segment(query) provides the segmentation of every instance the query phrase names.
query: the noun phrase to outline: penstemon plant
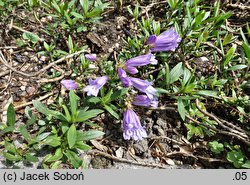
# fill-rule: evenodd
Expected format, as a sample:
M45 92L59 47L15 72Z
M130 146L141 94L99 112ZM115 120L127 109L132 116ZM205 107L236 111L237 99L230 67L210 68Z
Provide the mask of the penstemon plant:
M136 106L148 106L157 107L158 105L157 89L152 86L152 82L138 78L132 77L127 74L135 75L139 72L136 67L149 65L150 64L155 65L159 62L155 58L154 52L162 52L173 51L177 48L178 44L181 40L178 34L172 28L157 36L153 35L149 36L146 42L146 48L148 51L148 53L132 58L121 64L118 64L117 70L117 74L122 83L123 86L128 89L126 101L124 104L127 107L121 107L125 110L123 114L123 136L125 140L130 140L128 139L141 140L147 137L147 133L141 125L139 118L133 109L133 105ZM100 89L101 89L109 79L106 75L101 77L97 77L95 80L89 79L89 85L82 89L87 92L87 96L93 96L97 97ZM62 83L66 88L70 89L74 87L75 90L77 87L74 81L65 81L65 79ZM109 112L115 117L118 118L117 114L109 107L104 103L102 98L100 101L97 100L97 102L101 102L105 109ZM140 95L137 95L130 93L134 88L139 91ZM92 59L91 55L87 55L87 58ZM111 92L110 95L111 98Z

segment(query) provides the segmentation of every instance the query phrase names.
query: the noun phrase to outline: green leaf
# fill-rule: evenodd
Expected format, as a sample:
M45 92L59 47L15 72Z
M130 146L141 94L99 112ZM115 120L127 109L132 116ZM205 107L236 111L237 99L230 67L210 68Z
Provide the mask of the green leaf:
M25 114L28 119L28 122L27 120L28 125L33 125L37 120L37 116L32 113L32 111L28 105L25 109Z
M10 152L12 153L16 153L17 151L15 145L6 141L5 140L4 145L5 149Z
M217 17L219 13L220 7L220 1L216 1L214 9L214 17Z
M23 32L23 38L27 40L28 40L34 44L36 44L39 40L39 36L33 33L29 32L25 32L24 34Z
M247 168L249 169L250 167L250 160L247 160L242 166L242 167Z
M59 137L55 135L51 135L53 136L49 136L43 141L45 145L50 145L48 146L56 147L61 145L61 141L60 137Z
M100 128L102 127L98 124L91 122L84 122L84 124L89 126L92 127Z
M50 167L50 169L59 169L60 167L60 163L61 165L62 161L57 161L53 163Z
M242 45L244 49L246 56L248 58L248 62L250 65L250 49L249 45L245 42L243 42L243 45Z
M224 46L228 44L232 41L233 35L232 33L228 34L224 37L222 44L224 45L222 46Z
M29 133L26 128L26 125L21 124L19 127L19 129L21 133L25 140L29 142L31 138L30 134Z
M80 14L76 12L71 12L71 16L72 15L77 18L80 19L85 19L83 18L85 17Z
M27 161L32 162L38 162L39 161L37 157L33 155L31 155L30 153L25 156L25 157Z
M15 128L14 126L9 126L0 131L0 135L3 134L7 133L12 132L16 129Z
M36 139L37 141L41 141L48 137L51 133L50 132L46 132L44 133L43 133L37 136Z
M243 164L244 158L244 156L241 152L233 150L233 151L228 152L227 155L227 159L228 161L233 163L233 165L237 168L241 168L241 167L244 163Z
M11 161L18 161L22 159L23 158L19 155L14 155L7 152L3 152L3 156L7 159Z
M83 122L91 118L95 117L99 114L103 112L103 110L99 109L94 109L86 111L84 110L80 110L78 113L77 117L76 122Z
M102 13L102 9L98 7L96 7L91 11L86 14L87 19L88 18L92 18L96 17Z
M70 149L75 145L77 136L76 128L74 124L72 124L67 132L67 138L68 144Z
M113 116L117 119L119 119L119 117L118 113L115 112L110 106L106 105L104 105L104 109L106 110Z
M37 100L33 100L32 102L34 107L41 113L47 115L45 116L49 116L53 114L53 111L52 111L45 106L44 104Z
M88 12L89 8L89 0L80 0L80 3L83 9L85 16Z
M189 81L192 75L189 69L185 68L184 67L183 74L183 82L185 86Z
M180 77L183 73L182 67L182 63L181 62L177 64L170 72L170 80L169 84L171 84L179 79Z
M234 14L232 12L228 12L226 13L218 15L220 16L215 17L216 21L215 20L214 28L219 27L225 22L225 20L232 16Z
M1 0L0 1L0 6L4 6L4 2Z
M234 54L237 47L237 46L235 43L228 51L225 58L224 63L225 67L227 65L232 58Z
M185 109L183 101L181 98L182 97L179 97L177 102L178 110L179 113L183 121L184 119L185 121Z
M65 115L67 119L68 122L71 122L71 116L69 111L66 105L62 105L63 109L64 109Z
M177 5L178 1L179 0L169 0L167 1L171 9L174 10Z
M168 90L160 88L155 88L157 89L157 93L162 94L168 94L170 92Z
M186 126L188 130L187 137L188 140L192 138L194 135L197 136L201 137L202 139L204 136L203 129L201 127L197 126L198 127L191 125L193 124L185 124L185 126Z
M79 158L77 154L74 152L70 150L66 150L65 155L66 155L68 159L74 167L74 168L78 168L82 165L83 161L82 162L81 158Z
M74 47L72 38L69 34L68 41L68 45L70 52L74 52ZM71 91L72 91L72 90L71 89Z
M47 162L52 162L60 160L63 156L62 149L61 148L57 148L57 149L54 155L47 159Z
M166 85L169 85L170 83L170 71L169 66L166 62L165 64L165 81Z
M242 64L238 64L240 65L235 65L227 69L227 71L231 71L240 70L248 67L249 66Z
M81 150L88 151L86 150L91 150L92 149L91 146L88 145L80 141L76 143L75 148L77 148Z
M112 93L113 95L113 90L112 89L106 94L107 95L101 98L103 103L105 104L110 100Z
M207 96L218 98L217 92L208 90L201 90L197 92L197 94Z
M10 104L9 105L7 111L7 125L10 126L14 126L15 124L16 119L16 115L14 107L12 103Z
M64 123L62 123L61 128L62 133L64 134L68 131L69 127L68 124Z
M188 84L185 86L181 88L183 88L183 92L186 93L192 93L193 92L195 87L196 87L196 84L192 83Z
M95 139L104 135L106 133L96 130L91 130L87 131L79 131L77 132L77 136L76 140L79 141L86 141L90 140Z
M88 31L86 30L89 29L85 26L81 26L77 27L77 33L82 32Z
M116 100L117 98L121 98L123 96L128 92L128 88L123 88L119 90L114 92L111 96L110 99L110 101Z
M77 107L78 107L77 103L79 99L79 97L75 94L73 90L70 90L69 96L70 98L70 103L71 113L72 121L74 124L77 114Z
M42 126L46 125L46 122L43 120L38 120L38 125Z
M37 100L33 100L32 102L34 107L41 113L46 115L47 116L52 116L62 121L68 122L67 118L61 113L53 110L48 109L44 104Z
M211 151L215 153L216 154L218 154L224 151L224 145L223 144L216 141L211 141L213 142L209 142L209 144Z
M50 52L51 51L51 47L44 41L43 46L44 44L44 48L46 49L46 51Z
M61 14L64 12L62 11L61 10L61 9L55 0L53 0L51 4L56 11Z
M95 104L100 102L101 100L101 98L97 97L92 97L87 100L87 101L91 103L94 103Z

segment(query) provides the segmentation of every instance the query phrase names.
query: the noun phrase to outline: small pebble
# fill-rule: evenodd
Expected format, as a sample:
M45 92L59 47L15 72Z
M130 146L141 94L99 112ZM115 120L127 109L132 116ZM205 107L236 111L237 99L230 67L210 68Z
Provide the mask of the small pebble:
M24 86L22 86L19 88L23 91L25 91L26 87Z

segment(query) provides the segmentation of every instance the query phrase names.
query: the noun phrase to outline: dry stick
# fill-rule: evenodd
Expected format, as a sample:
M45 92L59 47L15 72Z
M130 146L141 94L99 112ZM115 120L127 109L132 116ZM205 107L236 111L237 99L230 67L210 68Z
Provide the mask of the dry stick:
M6 86L2 91L1 89L0 94L2 94L8 87L11 83L12 81L12 77L11 79L12 75L12 73L13 72L9 71L10 74L9 75L8 81Z
M162 106L158 107L143 107L146 109L153 110L157 110L161 111L166 110L175 111L176 109L176 107L170 107L172 106L167 107L165 106Z
M166 169L164 166L156 164L145 163L143 162L138 162L122 158L119 158L111 155L107 153L96 150L93 151L89 153L91 154L95 154L93 155L101 156L114 160L119 162L128 163L130 164L142 166L153 167L159 168Z
M209 46L213 48L223 57L223 54L221 50L210 42L202 42L202 44Z
M19 47L15 46L2 46L4 47L0 47L0 49L17 49Z
M17 70L8 64L1 51L0 52L0 61L2 61L5 66L6 66L13 71L24 76L29 77L33 77L38 75L55 65L64 61L84 52L85 52L85 50L81 50L81 51L76 52L72 54L70 54L59 59L55 61L48 64L48 65L37 72L32 73L30 74L24 73L20 71Z
M220 118L218 118L220 121L226 124L234 129L238 130L240 132L244 132L245 134L250 136L250 132L247 131L242 129L239 127L238 127L235 125L227 121Z
M8 63L4 57L1 51L0 52L0 61L7 67L11 70L15 72L24 76L30 77L29 74L27 74L23 72L16 70L15 68L8 64Z
M248 138L248 137L246 133L245 134L245 130L244 133L239 132L241 131L235 130L225 125L214 115L209 113L204 110L201 109L198 104L198 99L196 99L195 103L197 108L199 108L197 109L205 115L211 118L216 121L219 125L228 130L231 132L234 132L236 134L242 135L241 136L246 138L247 140ZM232 123L229 125L233 125Z
M142 10L139 16L140 17L145 14L147 14L148 10L149 12L151 8L152 10L153 6L160 4L165 4L169 1L162 1L160 2L156 2L152 3L149 5L145 7L142 7L141 5ZM132 21L133 23L135 20L135 18L133 18Z
M194 159L198 160L198 158L192 154L190 153L186 153L179 151L176 151L172 152L165 154L167 157L170 157L174 155L181 155L189 157L193 157Z
M233 8L237 8L243 10L249 10L250 12L250 6L246 6L237 4L227 4L226 7Z
M32 105L34 103L31 101L29 102L28 102L15 106L14 109L17 110L23 107L25 107L29 105ZM55 92L52 92L48 93L45 95L37 99L37 100L41 101L53 95L54 93L55 95ZM4 112L6 110L0 109L0 112Z
M196 155L197 158L203 160L205 160L209 162L218 162L229 163L229 161L221 159L215 158L206 157L198 155L199 156Z
M0 72L0 77L4 76L10 73L10 70L7 70L5 71L1 73ZM1 61L1 57L0 59Z
M34 34L32 32L25 30L24 29L12 24L10 24L10 29L13 28L20 31L24 33L29 33ZM44 42L44 39L39 38L38 40L41 42Z
M182 143L176 140L166 136L156 136L148 138L151 140L160 140L165 139L170 141L174 143L176 143L180 145L187 145L184 143Z
M227 131L223 131L213 127L209 125L207 125L203 123L196 120L190 116L189 115L185 115L187 118L197 125L201 125L220 134L226 135L231 137L235 137L246 144L246 145L250 146L250 142L248 141L246 141L246 139L234 133L229 132Z
M43 83L49 83L59 81L64 78L65 74L65 73L62 69L57 66L53 66L53 68L59 71L60 73L61 71L61 75L58 77L49 79L45 78L38 80L38 82Z

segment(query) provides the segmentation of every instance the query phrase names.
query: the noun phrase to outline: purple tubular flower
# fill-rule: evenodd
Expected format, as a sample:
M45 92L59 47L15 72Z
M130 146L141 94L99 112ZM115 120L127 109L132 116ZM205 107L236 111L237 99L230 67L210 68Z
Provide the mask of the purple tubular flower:
M154 33L154 35L149 36L146 42L147 46L148 45L154 44L157 38L157 37Z
M126 73L122 68L118 68L118 75L120 79L121 80L124 87L128 87L132 85L130 78L128 77Z
M132 84L132 86L133 86L142 92L146 93L149 99L152 100L154 99L157 92L157 91L153 86L152 88L152 83L148 82L149 81L142 80L138 78L130 78L130 80Z
M152 64L156 65L158 61L156 60L154 55L150 53L149 54L141 55L128 60L127 62L126 60L125 66L127 70L130 74L134 74L138 73L138 70L134 67L138 66L142 66L150 64Z
M67 90L74 90L78 88L78 85L75 81L71 80L62 80L61 83Z
M146 107L150 106L154 107L158 107L158 102L157 97L152 98L154 99L149 99L148 96L144 95L136 95L138 96L134 97L133 105L142 106L146 106Z
M104 76L96 78L96 80L89 79L89 85L84 88L83 90L86 92L87 92L87 96L89 96L94 95L92 96L97 96L98 93L102 86L107 82L108 78L107 76Z
M173 51L177 48L178 44L181 40L177 32L175 32L173 28L169 29L169 30L162 33L158 36L154 35L149 36L148 41L147 39L146 44L151 45L152 45L151 52L168 51Z
M134 111L130 109L127 109L123 114L123 136L125 140L129 140L131 138L135 140L142 140L142 139L147 137L147 134L145 130L141 125L140 121L138 117Z
M97 57L95 55L91 54L85 54L85 58L91 61L96 61Z

